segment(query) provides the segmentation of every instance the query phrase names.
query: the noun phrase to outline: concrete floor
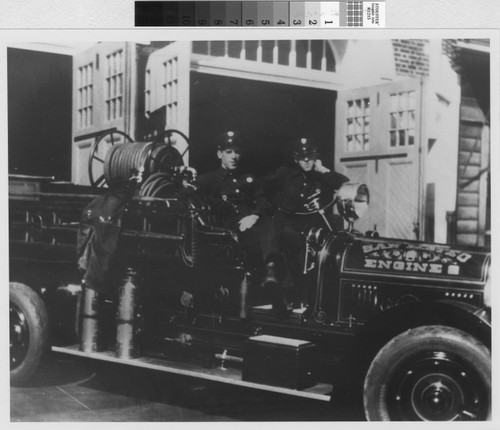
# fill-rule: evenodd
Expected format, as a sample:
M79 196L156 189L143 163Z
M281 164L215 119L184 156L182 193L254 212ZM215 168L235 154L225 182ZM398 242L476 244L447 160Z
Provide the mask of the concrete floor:
M361 404L332 404L193 379L112 364L93 362L53 353L29 385L24 387L11 387L10 415L13 422L165 422L236 421L363 421L364 417Z

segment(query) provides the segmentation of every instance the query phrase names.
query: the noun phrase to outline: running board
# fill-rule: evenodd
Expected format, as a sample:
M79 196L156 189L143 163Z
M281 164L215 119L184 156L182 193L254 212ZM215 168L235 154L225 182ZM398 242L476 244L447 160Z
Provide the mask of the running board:
M116 357L111 351L89 353L80 351L78 345L65 347L52 346L52 351L65 354L132 366L159 371L203 379L228 384L284 394L293 396L325 401L331 401L332 384L320 383L303 390L296 390L287 388L244 381L242 379L241 370L232 368L211 368L207 369L192 364L182 363L151 357L141 357L130 359L124 359Z

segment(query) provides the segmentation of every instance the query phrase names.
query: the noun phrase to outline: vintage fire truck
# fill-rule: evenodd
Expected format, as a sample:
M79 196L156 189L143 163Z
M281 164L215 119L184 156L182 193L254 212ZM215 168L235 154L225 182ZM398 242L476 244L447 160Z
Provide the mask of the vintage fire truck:
M333 196L318 196L307 206L309 211L327 218L335 205L345 228L335 229L325 222L303 235L308 247L304 268L315 292L310 308L289 309L286 315L275 315L268 292L259 283L258 268L246 267L235 233L220 226L203 196L182 192L183 159L174 143L181 133L171 129L155 142L135 142L116 130L96 137L89 158L90 186L78 186L41 177L11 176L9 194L10 228L10 358L11 384L26 384L49 348L59 353L122 364L335 403L348 390L362 394L367 420L489 420L491 415L491 312L488 250L383 238L372 232L357 232L352 223L367 210L369 195L366 185L346 184ZM105 275L105 287L98 297L85 294L82 271L77 267L76 243L83 211L98 196L110 195L113 178L139 176L137 189L124 206L118 221L118 244Z

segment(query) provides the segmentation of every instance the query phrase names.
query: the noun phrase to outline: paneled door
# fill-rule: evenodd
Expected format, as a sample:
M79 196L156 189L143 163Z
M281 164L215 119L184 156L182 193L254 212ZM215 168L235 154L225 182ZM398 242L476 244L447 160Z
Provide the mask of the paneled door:
M367 183L370 191L370 208L365 217L356 223L356 228L361 231L377 230L381 236L408 239L420 239L422 235L421 229L423 176L420 156L422 143L420 126L421 108L421 88L420 79L411 79L369 87L352 89L338 92L336 122L336 140L335 163L336 169L350 178L351 182Z

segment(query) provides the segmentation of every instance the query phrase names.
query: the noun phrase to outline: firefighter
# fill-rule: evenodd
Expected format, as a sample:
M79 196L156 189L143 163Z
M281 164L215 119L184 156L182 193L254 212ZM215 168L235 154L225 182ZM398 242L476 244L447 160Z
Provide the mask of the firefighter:
M308 301L307 296L307 289L304 270L306 247L305 236L311 227L321 227L332 228L332 222L324 213L323 217L315 208L314 204L323 205L321 199L332 200L334 193L348 178L342 174L332 171L324 166L318 156L317 146L312 139L304 137L292 142L294 163L294 167L281 167L272 175L264 179L273 203L277 234L287 261L287 265L295 287L293 297L294 307L305 307Z
M220 168L214 171L199 176L195 182L200 192L207 196L218 220L221 225L236 232L246 255L246 264L255 267L264 262L265 268L263 283L265 287L273 289L273 307L276 313L281 314L287 310L279 290L281 287L277 278L277 268L280 256L274 221L271 215L272 207L265 195L261 182L254 175L243 173L240 169L240 163L243 152L243 141L241 136L238 132L228 131L218 136L215 140L217 155L220 160Z

